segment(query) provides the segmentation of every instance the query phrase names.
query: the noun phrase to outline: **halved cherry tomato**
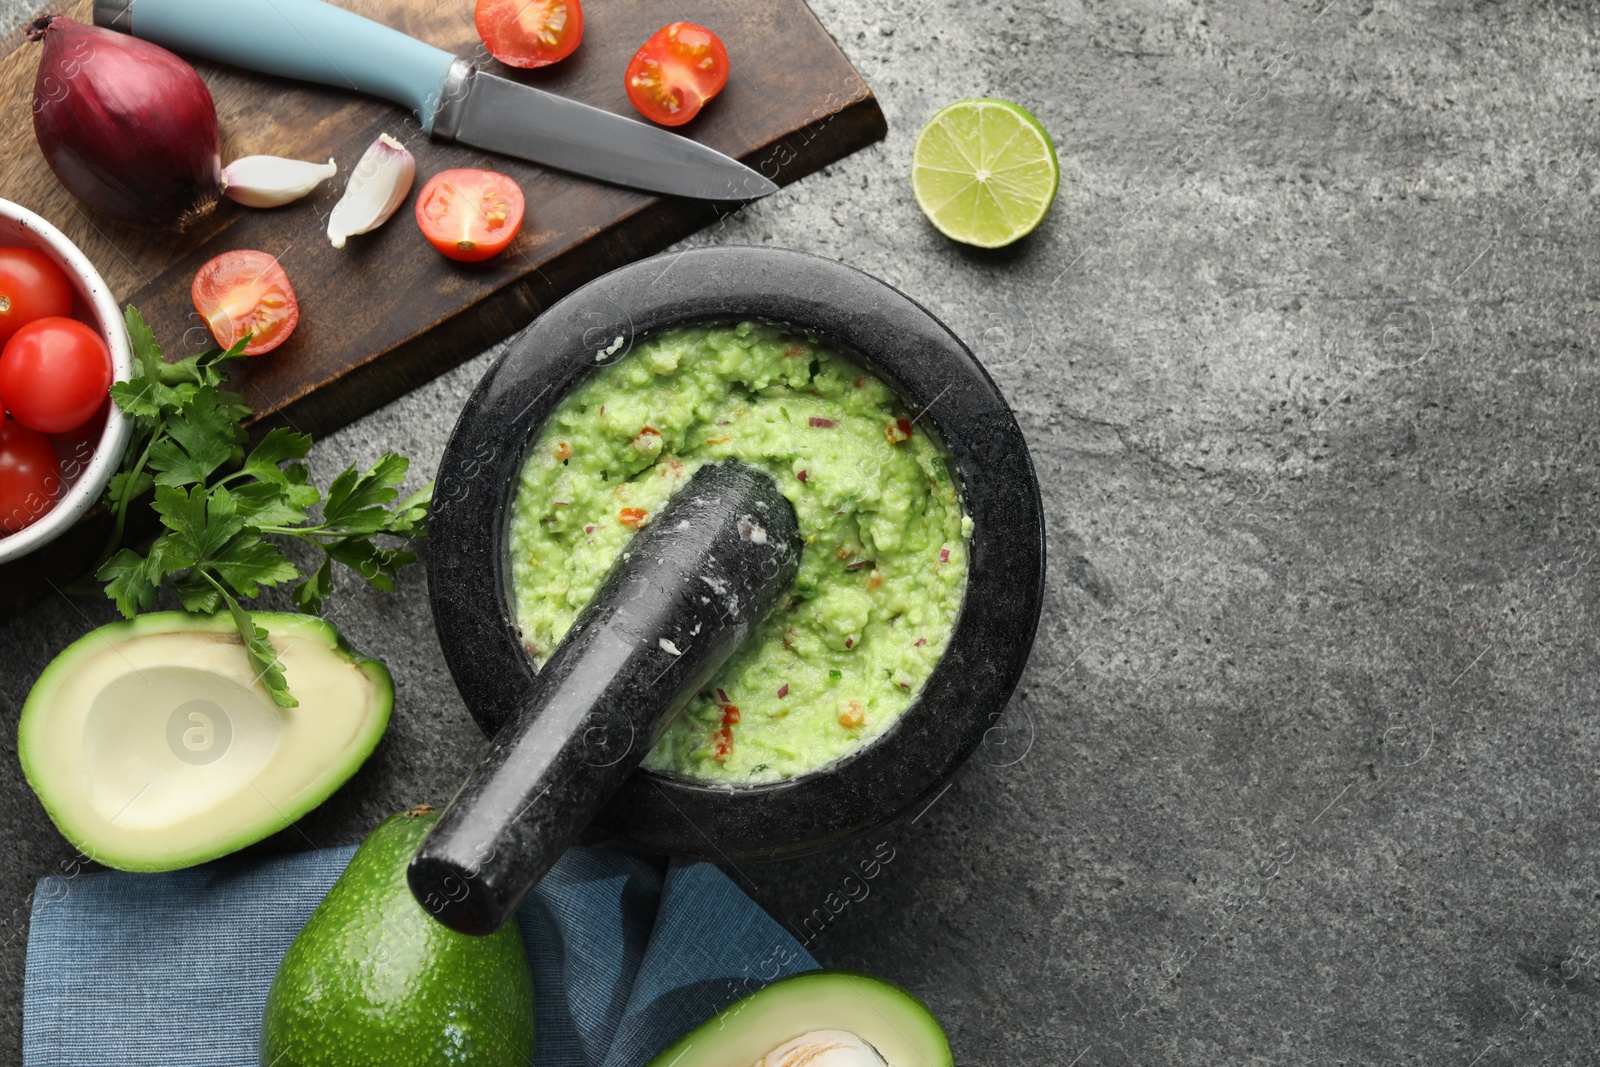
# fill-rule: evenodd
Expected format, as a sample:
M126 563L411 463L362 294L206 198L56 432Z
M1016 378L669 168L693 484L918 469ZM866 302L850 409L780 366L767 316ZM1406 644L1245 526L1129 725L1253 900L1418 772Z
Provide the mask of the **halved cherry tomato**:
M5 418L0 426L0 531L15 533L36 521L55 506L62 484L57 456L51 442L45 435L30 429L14 419Z
M62 433L81 427L102 407L114 376L109 348L95 330L71 318L49 317L36 320L18 329L0 353L0 400L15 419L30 429L43 433Z
M476 28L489 52L502 63L519 68L535 68L549 65L567 57L578 47L582 37L583 21L580 0L477 0L475 11Z
M73 284L65 272L43 252L30 248L0 248L0 345L4 344L21 327L37 319L71 315L74 296Z
M426 183L418 197L415 210L419 228L430 243L445 256L462 262L474 262L488 259L505 249L519 232L524 216L524 196L514 180L498 172L472 169L452 169L439 172Z
M729 59L722 41L709 30L691 23L677 22L665 26L654 34L634 56L626 69L625 84L629 100L647 118L663 125L678 126L688 122L698 114L704 104L720 92L726 83L729 72Z
M249 333L253 337L243 351L247 355L260 355L277 348L289 338L299 322L298 301L285 272L275 257L260 251L236 250L223 253L205 264L196 274L191 291L193 304L205 320L216 343L227 349Z

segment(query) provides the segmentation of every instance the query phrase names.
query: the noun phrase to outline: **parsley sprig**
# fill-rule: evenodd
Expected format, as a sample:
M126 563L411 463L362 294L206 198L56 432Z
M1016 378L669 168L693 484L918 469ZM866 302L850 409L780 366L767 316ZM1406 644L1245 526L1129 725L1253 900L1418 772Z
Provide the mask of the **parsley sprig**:
M424 533L432 486L397 501L410 460L387 451L364 473L352 465L337 476L324 493L311 483L304 459L312 444L311 436L276 427L246 454L248 405L238 395L223 388L225 365L242 357L248 336L226 350L215 349L169 364L138 310L129 306L125 317L135 360L134 376L111 387L112 400L131 418L135 429L122 466L107 487L115 526L95 575L126 618L151 607L164 583L188 612L230 611L253 668L279 707L296 706L267 632L240 604L269 588L300 579L291 597L301 611L318 612L333 590L332 563L344 564L378 589L393 590L397 570L415 560L413 552L377 543L380 534L408 540ZM144 554L121 545L129 507L153 489L153 507L164 529ZM307 577L283 554L280 539L294 539L317 546L324 553L320 565Z

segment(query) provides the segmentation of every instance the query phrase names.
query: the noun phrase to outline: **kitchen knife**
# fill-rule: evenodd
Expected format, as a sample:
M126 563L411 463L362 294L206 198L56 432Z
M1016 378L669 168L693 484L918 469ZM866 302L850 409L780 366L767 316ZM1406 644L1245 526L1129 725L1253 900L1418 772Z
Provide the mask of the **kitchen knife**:
M454 141L629 187L707 200L748 200L771 194L778 186L740 162L686 137L478 70L471 62L321 0L94 0L94 23L173 49L259 72L369 93L412 109L425 132L440 141Z

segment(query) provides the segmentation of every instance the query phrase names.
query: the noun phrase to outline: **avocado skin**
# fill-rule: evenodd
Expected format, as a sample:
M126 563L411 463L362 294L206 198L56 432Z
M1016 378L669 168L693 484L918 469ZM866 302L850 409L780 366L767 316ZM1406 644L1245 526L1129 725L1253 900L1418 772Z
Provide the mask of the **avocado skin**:
M263 1067L391 1067L397 1064L478 1067L524 1067L533 1060L534 1022L532 979L515 922L484 938L461 934L434 920L413 897L404 877L407 863L438 813L419 809L391 816L373 830L290 947L269 991L261 1032L260 1061Z
M878 977L845 970L810 970L774 981L728 1006L693 1029L650 1061L645 1067L685 1067L692 1064L754 1063L788 1040L809 1031L837 1029L853 1033L874 1046L886 1062L897 1067L956 1067L944 1029L926 1005L911 992Z

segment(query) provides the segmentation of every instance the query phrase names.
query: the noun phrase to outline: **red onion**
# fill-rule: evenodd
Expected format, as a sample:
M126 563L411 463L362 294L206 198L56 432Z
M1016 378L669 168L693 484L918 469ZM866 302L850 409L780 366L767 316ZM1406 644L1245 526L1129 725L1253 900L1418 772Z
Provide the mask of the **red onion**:
M213 208L221 194L220 140L214 102L206 85L192 67L171 52L145 41L53 14L36 19L29 27L28 39L44 43L34 90L34 128L44 156L63 185L86 204L120 221L152 227L182 229Z

